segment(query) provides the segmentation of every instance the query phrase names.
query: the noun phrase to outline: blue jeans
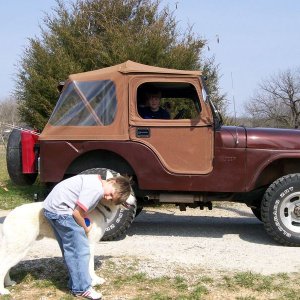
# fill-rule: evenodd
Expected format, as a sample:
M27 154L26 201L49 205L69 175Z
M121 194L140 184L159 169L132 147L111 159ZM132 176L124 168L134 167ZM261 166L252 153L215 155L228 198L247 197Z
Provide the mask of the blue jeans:
M72 215L61 215L44 210L44 214L52 226L63 256L66 266L67 266L70 278L68 286L73 293L81 293L87 290L91 285L91 278L89 272L89 266L90 252L88 240L84 228L77 224Z

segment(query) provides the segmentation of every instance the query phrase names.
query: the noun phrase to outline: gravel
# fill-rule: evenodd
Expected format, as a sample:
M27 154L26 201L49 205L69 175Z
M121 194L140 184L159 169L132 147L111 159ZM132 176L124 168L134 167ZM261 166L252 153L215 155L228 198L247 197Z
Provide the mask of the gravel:
M143 210L130 228L126 237L118 241L106 242L100 242L96 245L95 254L101 260L109 259L121 263L135 261L140 271L145 272L152 277L175 274L179 270L203 272L217 274L223 273L249 271L257 273L266 274L300 272L300 261L299 248L281 246L274 242L266 233L261 222L254 217L250 209L241 204L229 205L225 204L212 210L188 209L183 212L174 207L160 208L148 208ZM43 239L35 243L24 260L30 260L60 256L60 251L55 240ZM0 223L4 221L0 211ZM3 210L2 215L6 215Z

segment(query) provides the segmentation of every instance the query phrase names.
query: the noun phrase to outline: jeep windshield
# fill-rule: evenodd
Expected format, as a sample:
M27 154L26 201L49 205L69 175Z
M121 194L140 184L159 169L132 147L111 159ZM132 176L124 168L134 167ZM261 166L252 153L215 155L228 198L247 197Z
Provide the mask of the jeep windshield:
M72 81L68 82L63 91L58 101L50 118L49 123L54 126L99 126L111 124L114 120L117 109L116 90L113 81L109 80L103 80L101 81L90 81L86 82Z

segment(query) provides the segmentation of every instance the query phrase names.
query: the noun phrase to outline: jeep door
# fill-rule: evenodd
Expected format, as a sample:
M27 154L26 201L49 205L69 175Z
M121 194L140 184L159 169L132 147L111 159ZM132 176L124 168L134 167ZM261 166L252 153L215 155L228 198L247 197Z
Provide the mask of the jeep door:
M214 136L213 127L213 119L208 104L204 100L201 93L202 89L199 77L176 77L168 78L161 76L152 75L144 76L139 76L132 76L129 81L129 122L130 126L129 131L130 139L137 143L141 143L148 147L149 151L153 151L165 169L170 172L180 174L207 174L212 171L213 151L213 140ZM160 98L160 104L163 114L144 115L143 111L152 112L149 101L149 95L154 92L158 94ZM166 118L165 110L171 118Z

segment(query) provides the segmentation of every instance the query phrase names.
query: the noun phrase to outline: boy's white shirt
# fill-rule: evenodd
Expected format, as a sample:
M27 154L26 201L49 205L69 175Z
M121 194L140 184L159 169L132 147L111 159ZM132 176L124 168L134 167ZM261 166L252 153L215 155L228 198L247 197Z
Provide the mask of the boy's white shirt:
M99 175L92 174L88 175L86 174L80 174L82 175L77 175L62 181L55 186L44 201L44 208L49 211L54 213L61 214L67 214L72 215L73 211L77 205L82 208L86 212L91 211L98 203L102 198L104 194L103 184Z

